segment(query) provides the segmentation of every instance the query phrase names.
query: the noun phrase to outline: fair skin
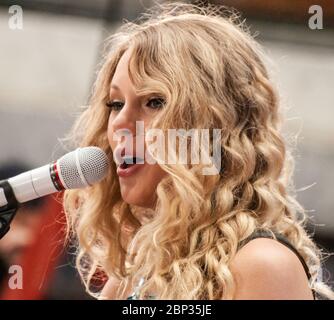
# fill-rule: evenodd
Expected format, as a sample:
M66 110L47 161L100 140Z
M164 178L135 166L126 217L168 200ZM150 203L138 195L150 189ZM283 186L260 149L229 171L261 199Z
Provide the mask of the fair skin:
M249 242L238 251L231 264L231 269L236 281L236 289L235 300L313 300L312 292L308 285L308 280L304 269L300 261L294 252L282 244L272 239L258 238Z
M309 289L306 275L301 263L295 254L288 248L274 240L270 239L259 238L251 241L238 251L231 263L231 270L236 280L236 292L235 299L313 299L311 290ZM155 97L138 97L135 93L135 89L129 77L127 69L131 51L127 50L119 62L111 83L110 102L117 101L118 107L111 110L108 126L108 140L113 151L119 146L113 139L115 132L120 129L128 129L135 135L136 121L144 121L146 127L159 109L150 107L154 102L149 100ZM156 198L155 191L158 184L166 174L158 165L150 165L146 163L134 174L127 177L119 177L119 181L123 200L130 204L153 209ZM101 294L101 299L115 299L120 280L110 277ZM132 293L133 288L128 288L124 299Z
M107 135L109 143L113 152L120 147L121 143L115 140L116 132L120 130L127 130L133 135L133 155L135 155L136 146L136 121L143 121L145 129L149 127L150 123L162 106L161 102L156 95L142 97L136 95L134 87L129 77L128 70L128 63L131 55L131 51L127 50L120 59L113 77L111 85L109 107L111 111L109 118ZM134 205L146 208L154 208L156 197L155 191L158 184L166 174L158 164L150 164L146 163L136 165L141 167L135 173L125 177L119 176L120 189L123 200L131 205Z

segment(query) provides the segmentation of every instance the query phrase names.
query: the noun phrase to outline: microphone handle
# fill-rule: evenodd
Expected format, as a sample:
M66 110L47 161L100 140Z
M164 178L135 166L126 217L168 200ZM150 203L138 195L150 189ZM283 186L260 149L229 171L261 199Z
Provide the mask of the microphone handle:
M55 162L20 174L7 180L13 190L16 199L19 203L23 203L47 195L54 193L58 191L64 190L64 184L59 173L57 162ZM0 207L5 206L8 200L7 200L3 190L0 186Z
M0 239L9 231L11 222L15 216L20 204L40 197L60 191L65 189L63 180L58 169L58 161L20 174L7 180L0 181Z

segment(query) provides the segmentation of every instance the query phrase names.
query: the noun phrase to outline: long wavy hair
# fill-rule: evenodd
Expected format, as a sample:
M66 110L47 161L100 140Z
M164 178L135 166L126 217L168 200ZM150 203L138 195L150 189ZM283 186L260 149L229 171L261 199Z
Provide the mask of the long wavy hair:
M265 66L261 49L235 13L227 12L223 6L210 5L204 8L196 5L174 2L153 7L133 22L126 21L108 40L102 65L98 73L89 106L84 109L69 135L70 140L80 147L93 145L101 147L110 158L111 166L109 176L97 184L82 190L65 191L64 204L70 230L78 242L77 267L88 291L93 294L91 287L98 275L113 276L120 280L117 297L122 299L128 285L135 285L141 277L145 280L139 296L143 299L153 288L159 299L233 299L236 285L229 266L238 249L239 243L259 227L285 235L304 258L311 272L310 287L323 296L333 299L334 293L319 277L323 253L314 243L305 228L308 217L302 206L297 202L292 181L293 157L280 130L282 119L278 98ZM168 173L156 189L157 199L154 215L141 225L132 207L122 200L115 164L107 137L108 109L104 106L108 100L110 83L121 55L130 47L134 49L129 64L129 75L139 95L160 94L167 101L150 126L164 130L175 128L221 128L222 170L218 175L202 175L202 165L159 164Z

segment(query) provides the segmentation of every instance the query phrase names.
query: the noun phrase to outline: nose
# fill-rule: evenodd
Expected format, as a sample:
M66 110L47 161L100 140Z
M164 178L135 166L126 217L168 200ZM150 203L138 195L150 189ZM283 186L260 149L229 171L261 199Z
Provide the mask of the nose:
M123 108L117 113L116 113L114 117L111 117L111 125L112 134L115 134L117 132L127 132L128 134L132 134L134 137L136 130L136 121L140 120L139 117L138 112L135 110L137 109L134 105L126 104L125 104Z
M125 147L128 153L134 153L136 147L137 139L136 135L138 134L136 124L137 121L144 121L144 116L141 112L140 102L136 100L128 100L118 112L112 111L109 119L108 130L108 137L109 143L112 149L114 154L114 158L116 162L120 162L120 161L124 147Z

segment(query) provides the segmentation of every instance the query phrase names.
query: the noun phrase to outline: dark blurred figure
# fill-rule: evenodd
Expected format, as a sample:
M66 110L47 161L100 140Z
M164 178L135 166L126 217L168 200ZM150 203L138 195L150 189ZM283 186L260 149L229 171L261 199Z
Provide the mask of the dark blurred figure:
M55 204L53 196L44 197L21 204L19 209L11 223L10 229L6 235L0 240L0 297L7 299L92 299L85 291L74 265L74 258L75 254L70 252L70 248L63 245L62 237L59 233L62 227L62 216L60 206ZM8 272L11 265L21 265L26 276L24 276L24 290L8 291L8 286L6 282L9 276ZM31 169L28 165L18 162L13 162L0 166L0 180L4 180ZM39 282L41 278L43 281Z
M11 223L10 229L6 235L0 240L0 284L8 277L8 270L11 265L18 264L25 249L31 245L35 238L35 231L39 224L41 219L41 210L45 203L44 198L40 198L21 205ZM0 180L4 180L22 173L31 169L23 163L14 162L0 167Z

